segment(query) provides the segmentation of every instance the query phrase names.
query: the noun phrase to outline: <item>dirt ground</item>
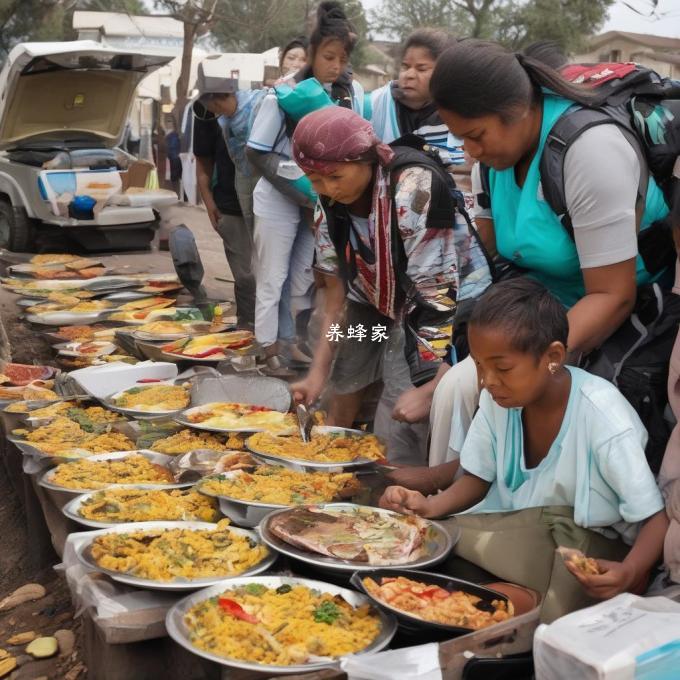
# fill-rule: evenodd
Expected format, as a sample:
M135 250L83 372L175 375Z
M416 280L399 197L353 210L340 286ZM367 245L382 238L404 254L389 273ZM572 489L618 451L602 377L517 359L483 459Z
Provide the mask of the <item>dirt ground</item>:
M14 680L35 680L47 678L58 680L73 680L86 677L87 673L78 641L79 625L74 613L66 583L52 567L58 560L56 554L36 556L20 501L9 482L4 467L0 464L0 600L24 584L38 582L47 590L46 596L36 601L23 604L6 612L0 612L0 678L8 677ZM179 205L167 210L163 215L163 233L182 222L190 227L195 235L206 273L204 283L209 296L214 299L233 300L233 286L214 277L231 278L220 238L212 228L203 209ZM0 289L0 317L10 342L12 360L21 363L53 362L53 355L47 342L19 318L20 309L14 304L16 297ZM24 645L11 645L6 642L15 634L32 631L41 636L48 636L60 629L73 630L77 643L71 653L44 660L35 660L25 654ZM170 254L159 250L157 241L149 251L108 255L102 257L106 265L120 273L152 272L161 273L174 271ZM2 673L2 649L21 661L20 667L6 675ZM52 253L72 249L63 239L58 238L44 244ZM11 254L4 259L0 252L0 262L12 259Z

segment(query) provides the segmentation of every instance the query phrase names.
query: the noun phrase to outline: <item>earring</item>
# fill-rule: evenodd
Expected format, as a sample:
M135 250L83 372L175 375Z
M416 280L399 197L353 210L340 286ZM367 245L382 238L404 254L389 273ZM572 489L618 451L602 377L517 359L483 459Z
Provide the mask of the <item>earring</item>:
M558 363L554 362L552 362L548 364L548 368L549 372L553 375L555 374L559 367Z

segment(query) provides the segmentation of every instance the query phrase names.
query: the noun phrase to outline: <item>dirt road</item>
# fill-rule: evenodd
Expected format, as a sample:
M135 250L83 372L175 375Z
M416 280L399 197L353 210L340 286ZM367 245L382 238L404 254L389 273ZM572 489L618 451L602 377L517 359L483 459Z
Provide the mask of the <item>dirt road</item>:
M78 643L71 654L43 661L32 661L23 652L23 646L13 647L7 643L11 636L27 631L50 635L58 629L72 629L78 638L79 627L73 612L65 583L50 566L58 560L55 553L37 554L37 537L32 534L30 519L23 514L21 503L5 472L4 467L0 466L0 592L0 599L19 586L31 582L40 582L47 588L47 596L37 602L24 604L6 613L0 613L0 648L22 659L22 665L11 677L17 680L28 680L39 677L76 679L85 675ZM212 228L204 209L187 206L177 206L168 209L163 216L165 230L182 223L191 228L195 236L205 269L204 284L210 298L233 301L233 285L214 278L231 278L220 238ZM46 341L19 318L20 310L15 304L16 296L0 289L0 316L10 342L12 360L22 363L38 363L53 361L53 355ZM170 254L155 247L152 251L106 255L101 257L107 266L120 273L152 272L161 273L174 271ZM65 243L59 239L49 246L51 251L63 251Z

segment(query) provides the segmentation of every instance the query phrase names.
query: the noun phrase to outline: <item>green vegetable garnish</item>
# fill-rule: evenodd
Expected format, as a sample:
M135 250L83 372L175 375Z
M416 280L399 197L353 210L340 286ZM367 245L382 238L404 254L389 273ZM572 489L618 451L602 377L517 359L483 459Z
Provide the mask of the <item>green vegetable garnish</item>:
M331 601L324 601L314 612L314 621L321 623L333 624L341 615L341 613L337 605Z
M250 583L245 586L246 593L250 595L259 596L266 592L267 588L263 585L256 583Z
M292 591L292 587L291 586L287 584L283 584L276 589L276 593L279 594L285 594Z

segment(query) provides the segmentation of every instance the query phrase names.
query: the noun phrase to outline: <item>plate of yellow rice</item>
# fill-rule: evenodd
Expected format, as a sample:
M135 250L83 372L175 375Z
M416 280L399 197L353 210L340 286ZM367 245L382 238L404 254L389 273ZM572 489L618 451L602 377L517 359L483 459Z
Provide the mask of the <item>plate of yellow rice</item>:
M236 576L257 574L268 569L278 556L266 547L255 532L229 526L229 520L223 519L216 524L204 522L145 522L125 524L91 533L91 538L77 548L77 557L86 567L99 571L122 583L148 589L172 591L193 590L217 583Z
M78 496L63 506L62 511L65 516L85 526L100 529L127 523L154 521L193 521L216 522L222 517L216 500L199 493L192 489L159 489L149 485L111 487Z
M194 654L225 666L274 674L303 673L336 664L344 655L376 653L388 645L397 629L394 617L371 606L369 598L352 590L310 579L280 576L238 577L200 591L181 600L170 609L166 617L166 628L171 638Z

